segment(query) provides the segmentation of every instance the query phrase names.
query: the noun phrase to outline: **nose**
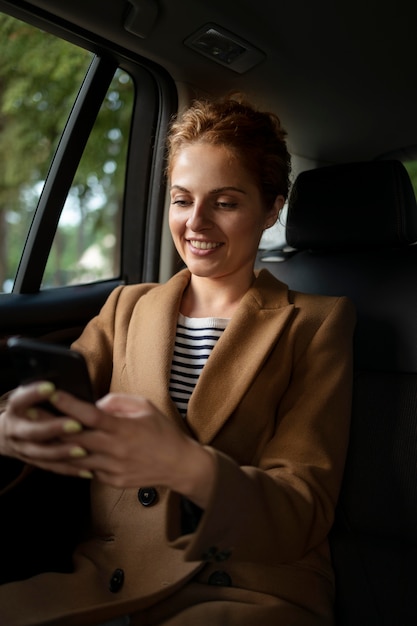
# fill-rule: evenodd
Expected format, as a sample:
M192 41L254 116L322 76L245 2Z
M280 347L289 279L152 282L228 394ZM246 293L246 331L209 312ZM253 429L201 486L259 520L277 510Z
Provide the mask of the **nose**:
M207 229L210 225L210 221L209 208L204 201L195 201L186 223L187 228L195 232Z

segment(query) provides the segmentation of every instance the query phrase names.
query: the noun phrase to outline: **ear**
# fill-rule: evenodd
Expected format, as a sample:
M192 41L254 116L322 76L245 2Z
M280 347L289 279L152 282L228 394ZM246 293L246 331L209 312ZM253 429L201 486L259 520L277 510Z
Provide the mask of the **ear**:
M273 226L277 220L282 209L285 203L285 197L282 195L278 195L275 200L271 208L268 212L265 222L264 228L267 229Z

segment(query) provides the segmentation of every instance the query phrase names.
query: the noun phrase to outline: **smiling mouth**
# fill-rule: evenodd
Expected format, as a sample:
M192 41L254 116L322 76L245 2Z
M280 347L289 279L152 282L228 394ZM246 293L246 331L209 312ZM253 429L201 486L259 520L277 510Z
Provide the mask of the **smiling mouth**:
M196 240L189 240L189 242L194 248L204 250L211 250L219 247L223 244L220 243Z

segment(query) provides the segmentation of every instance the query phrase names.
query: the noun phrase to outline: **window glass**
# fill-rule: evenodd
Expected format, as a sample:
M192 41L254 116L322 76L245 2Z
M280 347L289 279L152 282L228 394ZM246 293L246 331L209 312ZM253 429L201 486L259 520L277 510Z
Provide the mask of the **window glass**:
M405 166L409 174L414 190L414 192L417 198L417 160L412 160L414 161L410 161L404 162L404 166Z
M265 230L261 239L259 248L262 250L280 250L286 248L286 231L285 233L288 204L286 202L275 224L271 227Z
M120 276L120 259L121 225L125 171L134 92L133 82L129 75L118 69L108 91L89 139L63 210L46 268L42 288L86 283Z
M10 291L12 286L28 231L52 157L78 91L92 58L91 53L18 20L0 13L0 246L0 291Z

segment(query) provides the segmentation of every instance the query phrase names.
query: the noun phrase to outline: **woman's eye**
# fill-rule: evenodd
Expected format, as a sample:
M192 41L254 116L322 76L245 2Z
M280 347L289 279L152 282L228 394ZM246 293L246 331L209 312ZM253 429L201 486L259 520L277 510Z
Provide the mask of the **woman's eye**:
M219 207L223 209L232 209L236 208L237 204L236 202L229 202L219 201L215 204Z
M179 198L181 199L173 199L171 203L174 205L182 207L188 206L191 202L190 200Z

